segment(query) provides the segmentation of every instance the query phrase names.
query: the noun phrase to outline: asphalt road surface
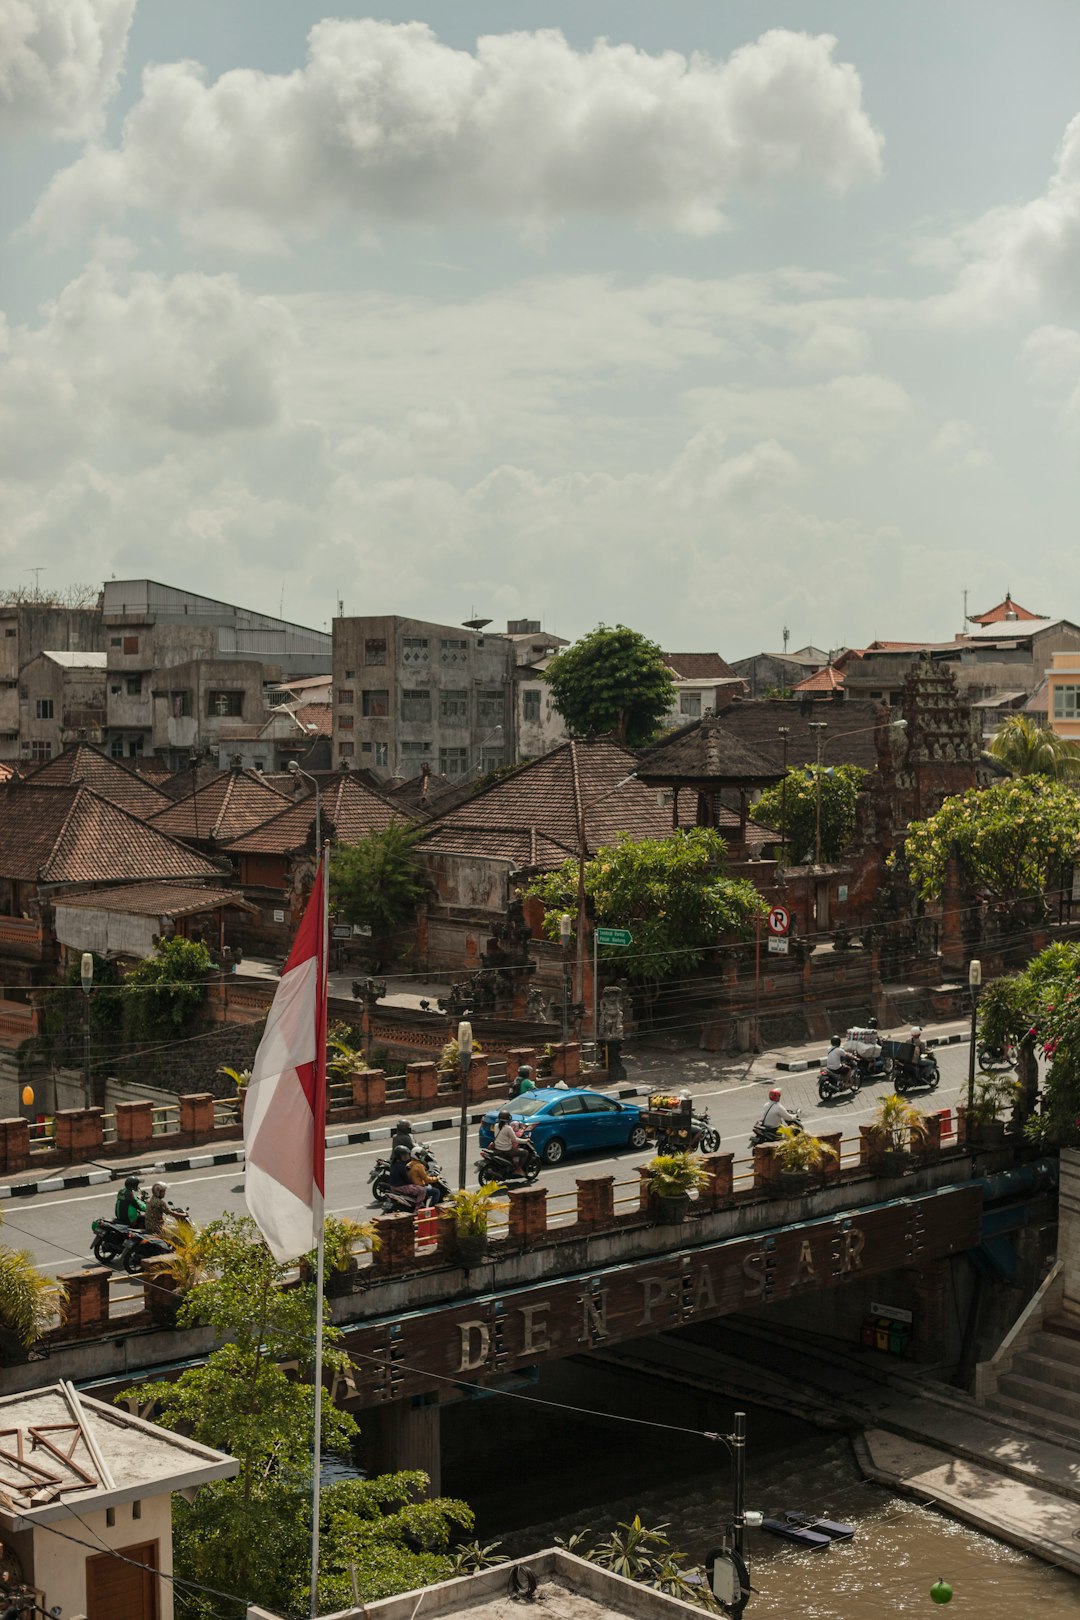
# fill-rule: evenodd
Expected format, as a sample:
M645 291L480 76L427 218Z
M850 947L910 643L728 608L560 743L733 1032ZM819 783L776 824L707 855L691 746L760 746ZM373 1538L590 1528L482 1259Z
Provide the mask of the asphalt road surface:
M838 1132L857 1139L859 1126L873 1118L877 1098L887 1090L885 1081L870 1082L858 1096L821 1105L817 1097L817 1065L802 1074L778 1074L768 1053L741 1070L729 1064L723 1077L703 1077L693 1058L674 1056L665 1067L665 1084L685 1085L694 1093L695 1107L706 1107L722 1138L722 1150L735 1152L737 1176L740 1160L749 1161L749 1131L765 1106L769 1085L781 1085L785 1105L801 1108L804 1125L816 1134ZM90 1252L91 1220L112 1214L117 1188L115 1183L97 1188L81 1188L6 1202L3 1208L3 1234L9 1245L27 1248L41 1267L53 1273L69 1272L94 1263ZM376 1158L386 1154L387 1144L383 1141L327 1151L327 1212L364 1220L377 1213L369 1197L369 1174ZM169 1178L170 1200L189 1211L194 1222L203 1223L226 1211L244 1213L243 1165L225 1165L176 1174ZM573 1193L577 1177L613 1173L617 1181L630 1178L652 1152L624 1150L602 1155L572 1157L555 1170L543 1169L540 1181L553 1192ZM964 1043L937 1049L942 1081L935 1093L916 1093L911 1099L916 1106L931 1108L954 1107L965 1094L969 1047ZM452 1186L456 1179L458 1141L456 1132L442 1130L429 1136ZM476 1128L469 1132L468 1166L471 1181L478 1153Z

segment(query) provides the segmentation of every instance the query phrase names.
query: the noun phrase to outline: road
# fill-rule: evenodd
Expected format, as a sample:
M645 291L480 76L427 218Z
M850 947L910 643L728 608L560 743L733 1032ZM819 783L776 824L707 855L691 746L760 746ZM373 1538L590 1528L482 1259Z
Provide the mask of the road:
M721 1132L724 1150L735 1152L737 1161L747 1160L749 1131L763 1109L769 1084L780 1084L786 1105L801 1108L804 1124L815 1133L842 1131L846 1137L857 1137L859 1126L873 1118L877 1098L886 1090L883 1082L870 1083L857 1097L824 1105L818 1102L816 1067L802 1074L778 1074L768 1053L750 1064L744 1074L729 1065L724 1076L697 1077L698 1062L676 1058L666 1065L665 1084L685 1084ZM113 1213L116 1183L98 1188L83 1188L6 1202L3 1212L3 1234L9 1245L27 1248L42 1268L60 1274L94 1263L89 1248L92 1219ZM368 1195L368 1178L375 1159L386 1153L386 1142L330 1149L327 1155L327 1212L365 1220L375 1213ZM224 1165L172 1175L169 1179L170 1198L189 1210L193 1220L201 1224L226 1211L244 1213L242 1165ZM573 1193L577 1177L614 1173L617 1180L631 1178L648 1153L624 1150L612 1154L574 1157L555 1170L543 1170L541 1180L553 1192ZM968 1045L940 1047L937 1054L943 1079L937 1091L924 1104L922 1093L911 1099L919 1106L954 1107L966 1089ZM430 1138L451 1181L456 1176L457 1136L443 1129ZM478 1155L476 1129L469 1132L469 1175Z

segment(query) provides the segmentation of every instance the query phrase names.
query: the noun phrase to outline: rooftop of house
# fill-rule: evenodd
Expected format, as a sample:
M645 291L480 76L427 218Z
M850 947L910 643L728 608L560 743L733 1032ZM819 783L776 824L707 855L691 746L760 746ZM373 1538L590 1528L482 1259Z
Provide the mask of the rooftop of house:
M725 722L729 709L721 716L705 716L673 732L646 751L642 758L639 774L645 782L684 782L764 786L780 779L781 771L736 733L728 729Z
M420 819L429 819L440 813L440 805L443 812L472 795L475 786L433 772L429 772L382 785L382 791L394 803L402 806Z
M830 764L851 763L873 770L877 763L876 733L889 722L888 710L877 701L848 698L841 700L742 699L725 712L718 723L765 758L779 773L785 756L784 741L780 728L788 730L786 756L789 767L811 763L817 758L817 736L825 739L825 761ZM811 729L811 724L824 722L828 729L822 734Z
M1034 714L1043 718L1048 717L1049 713L1049 682L1045 677L1024 705L1024 712Z
M221 773L151 818L151 825L177 839L221 843L228 842L255 828L292 802L285 794L269 784L262 775L252 770L232 769Z
M235 907L257 915L259 911L236 890L177 883L136 883L125 884L62 897L57 904L85 909L141 916L178 918L216 910L223 907Z
M123 1409L75 1392L70 1384L61 1383L0 1398L0 1426L6 1434L3 1491L0 1497L0 1526L13 1531L29 1524L72 1523L72 1515L147 1496L191 1489L210 1481L235 1477L239 1464L230 1456L127 1413Z
M1011 593L1007 591L1006 598L995 606L981 614L967 616L969 623L977 625L987 625L1006 621L1027 620L1037 620L1043 616L1026 609L1011 599Z
M792 686L792 691L797 694L830 693L844 689L845 675L844 670L834 665L826 665Z
M26 780L41 785L69 785L83 783L97 795L144 819L167 807L168 795L128 766L88 743L80 741L67 746L57 755L27 773Z
M0 876L16 880L52 884L88 884L161 879L220 878L220 871L205 858L82 784L67 785L15 778L0 786Z
M327 674L289 679L275 684L277 689L293 692L300 694L313 690L331 687L333 682L332 672Z
M1073 625L1065 617L1047 618L1025 615L1023 619L990 621L983 623L972 623L967 634L956 639L961 642L980 643L988 642L1003 644L1028 640L1037 633L1063 625Z
M335 839L342 843L354 843L373 832L382 831L394 821L410 822L414 819L401 806L396 806L350 772L315 773L320 786L321 813L325 830L332 828ZM303 849L313 840L316 809L314 794L308 794L250 831L234 839L228 846L229 854L290 855Z
M664 660L675 678L684 680L711 679L736 681L740 679L731 667L719 654L710 652L698 653L683 653L663 652Z

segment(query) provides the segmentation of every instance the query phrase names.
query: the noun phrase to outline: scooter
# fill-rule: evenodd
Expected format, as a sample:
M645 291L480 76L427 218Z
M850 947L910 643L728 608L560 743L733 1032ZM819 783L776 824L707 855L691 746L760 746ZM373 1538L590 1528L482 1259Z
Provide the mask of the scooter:
M858 1093L862 1080L862 1071L860 1063L853 1058L850 1063L837 1070L831 1069L824 1065L819 1069L818 1088L819 1099L824 1102L836 1097L845 1096L853 1096Z
M389 1188L389 1179L390 1159L379 1157L376 1161L369 1175L373 1203L380 1203L384 1199ZM439 1177L443 1173L431 1149L424 1146L417 1146L414 1156L432 1176Z
M710 1123L708 1111L692 1114L691 1125L692 1133L688 1148L684 1142L671 1137L667 1131L662 1129L656 1133L656 1153L663 1154L676 1151L688 1151L696 1153L712 1154L719 1151L721 1144L721 1135Z
M855 1057L859 1072L861 1084L881 1079L888 1080L892 1078L894 1070L894 1061L892 1057L883 1055L879 1050L876 1056L867 1057L856 1052Z
M91 1244L94 1257L101 1265L119 1264L124 1250L130 1239L138 1229L130 1227L114 1219L97 1218L92 1223L92 1230L95 1234Z
M1001 1069L1015 1069L1017 1064L1017 1052L1015 1047L1011 1045L1004 1046L984 1044L978 1048L978 1059L980 1067L984 1072Z
M917 1063L907 1063L897 1060L894 1069L894 1085L897 1096L905 1096L917 1090L936 1090L940 1080L940 1072L936 1058L930 1052L922 1056Z
M399 1213L415 1214L424 1209L433 1209L449 1195L449 1188L445 1182L440 1179L433 1184L438 1196L427 1203L421 1203L404 1189L388 1188L381 1201L382 1212L386 1214ZM431 1192L430 1185L425 1190Z
M528 1184L535 1182L541 1171L541 1160L530 1140L526 1137L519 1140L520 1169L515 1167L509 1153L502 1153L493 1147L481 1148L481 1157L476 1166L476 1170L481 1186L494 1183L502 1186L523 1181Z
M780 1126L767 1126L760 1120L754 1124L749 1144L751 1151L758 1146L778 1142ZM799 1110L793 1110L791 1119L787 1123L787 1128L798 1134L802 1134L804 1129L802 1125Z

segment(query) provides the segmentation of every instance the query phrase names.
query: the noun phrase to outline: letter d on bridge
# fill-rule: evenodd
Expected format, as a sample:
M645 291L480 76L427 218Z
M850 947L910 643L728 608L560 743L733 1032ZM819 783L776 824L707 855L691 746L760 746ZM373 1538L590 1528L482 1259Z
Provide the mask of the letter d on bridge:
M458 1324L461 1339L458 1372L464 1372L478 1369L486 1364L490 1348L490 1330L488 1324L482 1320L474 1320Z

